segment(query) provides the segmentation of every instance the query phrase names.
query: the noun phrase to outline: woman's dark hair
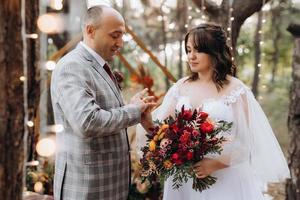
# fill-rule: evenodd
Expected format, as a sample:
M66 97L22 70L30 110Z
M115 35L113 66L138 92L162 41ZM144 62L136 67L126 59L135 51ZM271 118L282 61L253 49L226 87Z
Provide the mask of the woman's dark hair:
M223 85L228 83L228 80L226 78L227 75L234 75L235 71L235 66L232 60L232 54L230 48L226 43L227 39L226 34L222 27L218 25L210 23L204 23L192 29L186 34L185 39L185 50L188 54L187 47L187 43L189 38L191 37L193 46L198 52L202 52L210 55L213 65L213 80L216 86L219 91L223 86ZM198 73L194 73L192 72L191 76L187 80L193 81L198 79Z

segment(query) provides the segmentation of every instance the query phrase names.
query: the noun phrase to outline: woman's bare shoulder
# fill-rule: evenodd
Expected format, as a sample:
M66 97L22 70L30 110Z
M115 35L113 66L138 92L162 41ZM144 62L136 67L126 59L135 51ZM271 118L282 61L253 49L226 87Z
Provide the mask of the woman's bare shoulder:
M246 86L245 85L241 80L237 78L232 76L228 76L227 79L229 81L228 88L231 89L237 88L242 86Z

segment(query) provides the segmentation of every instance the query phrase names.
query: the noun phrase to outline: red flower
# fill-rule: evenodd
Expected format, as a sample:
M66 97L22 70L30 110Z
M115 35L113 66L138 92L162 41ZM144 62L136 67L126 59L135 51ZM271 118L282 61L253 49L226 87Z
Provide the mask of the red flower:
M170 128L173 132L177 133L179 130L178 126L174 123L174 124L170 126Z
M186 144L190 141L190 133L188 131L184 130L182 135L181 135L180 139L179 139L181 143Z
M202 133L208 134L212 132L214 128L214 126L210 123L206 121L207 122L203 122L200 126L200 129Z
M184 162L180 159L174 161L176 165L182 165L183 163Z
M185 110L184 109L183 114L182 116L184 120L191 120L193 116L193 112L190 110Z
M203 120L207 119L208 115L208 113L204 112L199 112L198 117L199 118Z
M194 153L190 151L188 151L186 155L187 160L189 161L193 159Z
M178 160L179 158L179 154L178 153L174 153L173 155L172 153L172 160Z

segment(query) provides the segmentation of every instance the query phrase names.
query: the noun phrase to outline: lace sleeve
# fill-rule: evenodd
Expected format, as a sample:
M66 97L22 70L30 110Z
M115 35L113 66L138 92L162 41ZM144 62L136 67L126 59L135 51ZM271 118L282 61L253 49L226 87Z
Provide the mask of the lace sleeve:
M240 164L245 162L249 164L253 172L261 182L263 186L270 182L275 182L284 180L286 178L290 177L290 173L285 158L278 142L273 132L268 120L261 107L254 97L251 91L248 87L246 85L228 98L226 98L226 103L232 107L234 119L234 130L232 139L224 149L224 158L230 159L225 161L232 165Z

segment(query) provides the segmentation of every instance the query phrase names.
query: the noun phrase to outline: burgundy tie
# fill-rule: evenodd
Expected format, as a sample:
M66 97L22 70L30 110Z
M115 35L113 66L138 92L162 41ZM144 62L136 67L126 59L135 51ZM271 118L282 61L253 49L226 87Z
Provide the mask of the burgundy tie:
M108 64L105 63L103 67L104 69L113 81L116 85L117 84L116 81L116 80Z

